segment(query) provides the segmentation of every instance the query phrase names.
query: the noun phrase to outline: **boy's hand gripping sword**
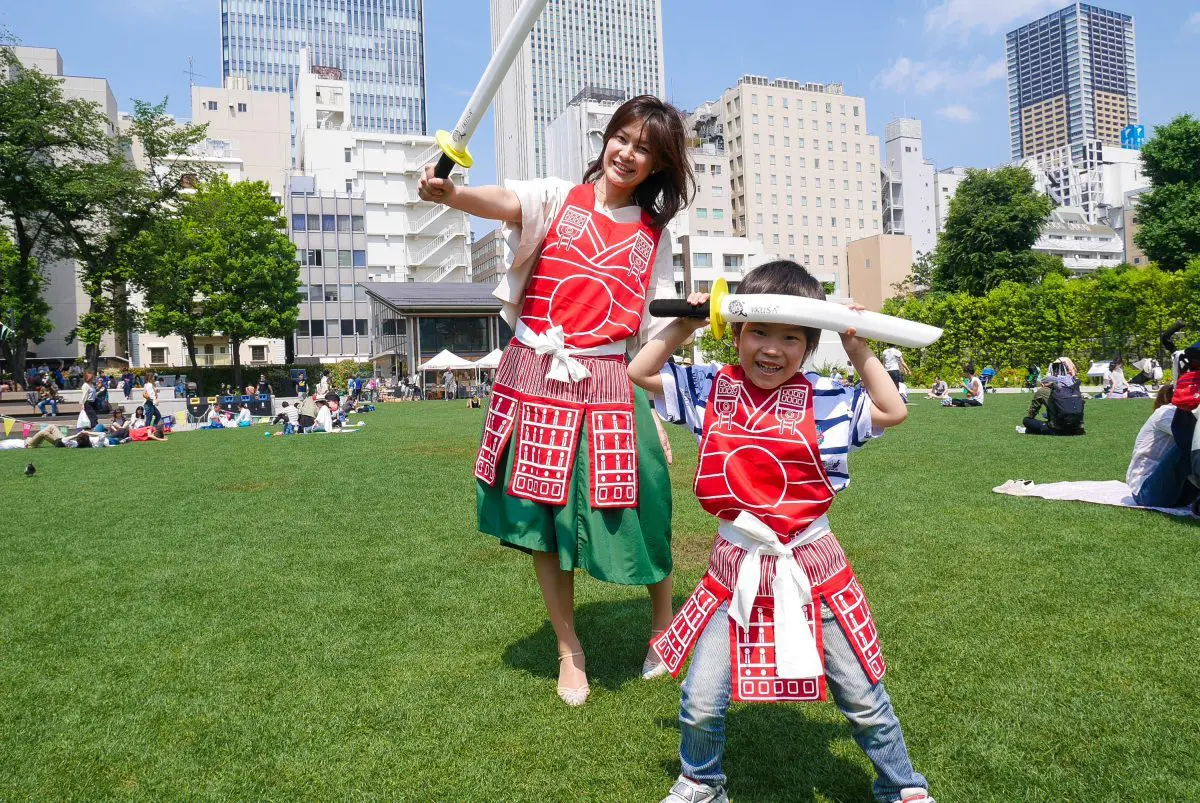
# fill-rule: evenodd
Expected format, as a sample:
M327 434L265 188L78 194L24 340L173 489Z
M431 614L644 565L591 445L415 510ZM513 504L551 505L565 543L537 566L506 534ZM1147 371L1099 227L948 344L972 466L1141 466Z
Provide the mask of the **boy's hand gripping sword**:
M874 312L853 310L839 303L789 295L760 294L730 295L725 279L718 279L713 286L709 302L694 307L684 300L666 299L652 301L649 306L650 314L657 317L709 317L715 335L721 337L728 322L764 322L812 326L844 333L852 327L858 337L877 340L907 347L926 347L941 337L942 329L925 324Z
M457 124L452 131L438 130L434 137L442 152L435 168L435 178L447 178L456 164L468 169L473 163L467 145L532 28L548 0L526 0L520 7L496 48L491 59L460 117Z

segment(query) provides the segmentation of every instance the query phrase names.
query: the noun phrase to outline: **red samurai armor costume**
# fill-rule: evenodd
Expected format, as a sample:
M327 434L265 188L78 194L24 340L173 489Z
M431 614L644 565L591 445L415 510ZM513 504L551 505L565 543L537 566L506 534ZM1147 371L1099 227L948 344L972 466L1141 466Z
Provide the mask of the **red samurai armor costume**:
M801 373L774 390L762 390L746 380L740 366L723 366L713 377L706 407L694 490L703 508L721 520L707 574L653 647L675 677L718 607L728 601L733 701L811 701L825 698L820 603L826 602L847 635L862 668L873 684L884 676L885 667L871 613L864 594L825 515L837 492L826 466L842 469L849 441L860 437L849 422L853 415L824 413L819 421L815 403L820 393L830 403L845 396L845 390L819 389ZM679 421L686 401L667 372L683 373L670 365L664 372L664 391L679 398L673 411L668 397L665 413ZM831 460L823 459L821 441L838 427L853 432ZM846 473L836 472L837 482L844 488ZM869 398L858 396L854 403L869 405ZM696 383L688 377L687 386L694 394Z
M670 490L662 453L647 401L628 379L625 355L628 341L642 333L644 308L653 295L672 291L669 238L651 226L649 214L633 206L608 214L595 208L595 188L589 183L566 189L550 183L548 193L558 196L543 208L534 194L547 183L510 183L522 201L523 223L516 261L520 263L522 247L533 261L523 287L502 286L496 294L511 302L515 334L497 370L474 473L478 481L480 528L512 546L528 550L558 552L562 569L582 568L604 581L644 585L665 579L671 571L669 542ZM542 233L535 255L528 241ZM539 230L536 212L549 212Z

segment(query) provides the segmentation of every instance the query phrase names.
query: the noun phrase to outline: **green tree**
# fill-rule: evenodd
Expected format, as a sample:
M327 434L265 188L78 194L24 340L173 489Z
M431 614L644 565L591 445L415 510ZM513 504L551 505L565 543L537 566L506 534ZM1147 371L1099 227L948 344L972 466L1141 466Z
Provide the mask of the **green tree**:
M251 337L289 337L295 329L300 298L295 246L282 231L287 227L279 204L272 199L268 185L262 182L229 183L223 175L217 176L184 201L179 210L180 237L195 254L194 267L202 276L195 289L208 326L230 338L235 383L241 385L240 345Z
M33 68L22 67L11 48L0 45L0 223L9 231L16 250L16 262L10 262L5 280L6 324L14 333L3 348L15 380L22 381L29 342L40 342L50 332L46 305L41 296L44 279L37 266L63 256L61 233L50 211L54 196L63 204L67 195L63 172L81 163L102 157L107 147L107 118L95 103L64 97L60 81Z
M698 345L705 361L735 365L739 363L737 351L733 341L732 328L727 326L723 338L717 338L711 327L703 329L698 335Z
M1190 261L1200 255L1200 122L1189 115L1181 115L1166 125L1155 128L1155 135L1142 149L1144 172L1150 181L1151 189L1140 196L1136 207L1139 229L1134 239L1147 256L1165 270L1176 271L1183 269Z
M134 271L144 292L143 327L160 335L179 335L184 341L191 367L197 368L195 337L213 334L213 324L202 301L208 280L207 253L195 250L194 246L203 235L197 228L198 223L185 215L162 220L140 235L135 245L130 250L138 256Z
M21 355L19 368L15 350L23 334L26 342L40 343L51 330L51 323L48 317L49 306L40 293L43 281L35 259L22 260L18 250L6 233L0 228L0 354L9 366L14 366L14 379L20 378L24 370L24 355Z
M129 247L162 216L171 214L189 186L210 176L211 168L189 156L189 151L204 139L207 125L177 125L167 113L165 99L156 105L136 100L127 130L106 140L102 158L83 160L64 166L56 192L51 194L51 212L80 267L81 282L90 302L88 312L81 317L73 334L86 344L88 363L94 368L98 360L101 340L110 331L118 334L118 351L126 352L125 334L136 324L128 303L128 285L137 279L138 256ZM134 148L139 155L140 167L130 158Z
M1031 251L1053 207L1049 198L1035 189L1033 177L1025 168L1005 167L990 171L970 170L952 200L944 232L936 250L932 289L982 296L1005 280L1028 284L1041 280L1054 266Z
M920 253L912 264L910 272L904 279L891 285L895 294L901 296L922 296L932 287L936 268L936 251Z

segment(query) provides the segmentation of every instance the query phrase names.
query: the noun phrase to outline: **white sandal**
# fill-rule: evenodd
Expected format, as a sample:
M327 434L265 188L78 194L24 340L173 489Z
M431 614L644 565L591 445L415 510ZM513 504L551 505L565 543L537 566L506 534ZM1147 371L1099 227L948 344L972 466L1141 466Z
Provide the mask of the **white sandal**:
M582 687L574 688L566 688L558 684L557 691L558 695L568 706L575 707L582 706L586 701L590 693L590 686L585 682ZM560 656L559 661L568 659L583 655L583 651L576 651Z
M665 663L652 647L650 647L644 660L641 672L641 678L644 680L651 680L667 674L668 670ZM666 629L652 632L651 637L651 643L659 637Z

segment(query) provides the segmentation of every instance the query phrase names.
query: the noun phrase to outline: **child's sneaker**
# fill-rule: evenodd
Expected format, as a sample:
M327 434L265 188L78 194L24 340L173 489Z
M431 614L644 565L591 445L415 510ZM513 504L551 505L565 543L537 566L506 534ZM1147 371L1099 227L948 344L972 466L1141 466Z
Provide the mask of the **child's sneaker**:
M1015 428L1017 434L1023 435L1026 434L1026 427L1019 425L1018 424Z
M681 775L677 779L670 792L660 803L728 803L728 798L723 788L716 788L696 782Z
M931 796L930 797L926 789L912 788L906 788L901 791L901 798L895 803L937 803Z

